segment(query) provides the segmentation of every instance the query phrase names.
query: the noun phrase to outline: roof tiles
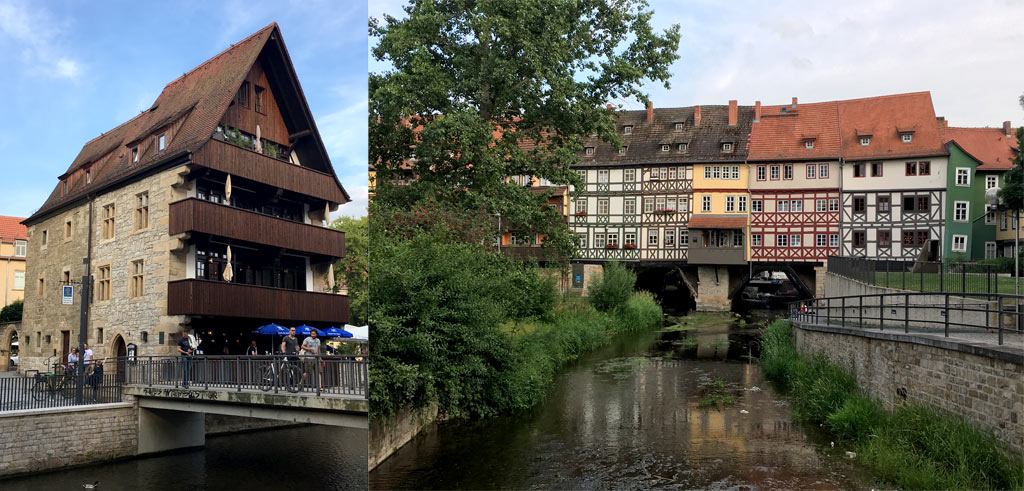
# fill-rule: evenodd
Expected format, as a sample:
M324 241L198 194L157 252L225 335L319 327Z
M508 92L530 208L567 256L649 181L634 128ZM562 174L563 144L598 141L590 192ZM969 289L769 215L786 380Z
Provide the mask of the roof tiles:
M0 216L0 241L7 242L13 242L13 240L27 240L27 227L19 223L25 218L6 216Z
M1016 139L1005 135L1002 128L967 128L949 127L944 130L944 140L948 142L953 141L982 164L976 168L980 170L1007 170L1013 167L1012 161L1019 150Z

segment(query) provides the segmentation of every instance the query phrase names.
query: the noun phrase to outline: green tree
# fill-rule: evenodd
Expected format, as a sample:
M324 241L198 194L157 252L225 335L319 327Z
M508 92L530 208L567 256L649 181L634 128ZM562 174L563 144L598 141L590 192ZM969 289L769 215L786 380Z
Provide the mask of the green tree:
M4 309L0 310L0 322L19 322L22 320L23 308L23 300L17 300L2 308Z
M370 74L369 156L377 172L375 206L406 208L431 198L455 210L484 211L483 224L498 212L511 229L546 234L549 242L567 257L574 251L573 240L558 214L545 205L547 199L507 180L508 176L525 175L546 179L556 185L576 184L579 180L570 168L582 149L581 139L594 133L617 146L613 108L606 107L606 102L630 98L648 102L640 87L647 81L661 82L668 88L669 65L678 58L679 26L657 33L651 24L652 13L644 0L411 0L401 20L390 15L369 21L369 34L378 41L371 52L376 59L390 63L393 69ZM391 178L412 172L418 178L407 186L397 186Z
M357 325L366 325L368 316L369 231L369 222L368 217L355 218L343 216L332 221L331 228L345 232L346 255L339 263L334 265L333 272L335 276L335 288L339 289L343 283L347 287L350 303L350 323Z
M604 270L594 281L588 290L590 303L599 311L607 312L625 304L632 294L637 278L636 274L616 261L612 261L605 266Z
M1014 167L1006 173L1004 180L1004 184L999 194L1001 201L1007 208L1018 212L1024 209L1024 126L1017 128L1016 135L1019 150L1013 161ZM1024 108L1024 95L1021 95L1019 101L1021 107Z

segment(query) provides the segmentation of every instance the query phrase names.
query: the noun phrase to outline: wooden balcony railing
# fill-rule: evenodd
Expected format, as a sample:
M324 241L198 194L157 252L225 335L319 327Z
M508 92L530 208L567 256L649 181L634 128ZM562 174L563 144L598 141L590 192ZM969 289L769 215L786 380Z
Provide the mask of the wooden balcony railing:
M342 325L349 320L349 300L347 296L315 292L299 291L206 280L189 279L168 282L167 315L205 315L261 319L279 322L326 322Z
M296 222L194 198L189 198L171 204L169 212L169 234L174 235L187 232L199 232L227 238L284 248L296 251L339 258L345 256L344 233L333 229Z
M218 140L211 139L202 147L192 154L192 161L194 165L217 170L291 191L336 203L343 203L347 202L340 187L332 175L286 162Z

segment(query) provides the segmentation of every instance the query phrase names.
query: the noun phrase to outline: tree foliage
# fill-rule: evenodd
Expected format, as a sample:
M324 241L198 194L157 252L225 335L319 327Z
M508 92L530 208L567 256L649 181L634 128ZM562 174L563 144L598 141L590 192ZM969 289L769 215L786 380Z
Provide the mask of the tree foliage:
M637 278L636 274L623 266L615 260L605 266L604 270L594 281L588 289L590 302L597 310L606 312L625 304L632 294Z
M346 285L350 302L350 323L356 325L363 325L367 324L369 295L368 288L369 262L369 221L368 217L355 218L343 216L336 219L330 224L331 228L345 232L346 255L339 263L334 265L333 272L335 276L335 288L340 288L342 284Z
M23 308L23 300L17 300L4 307L0 312L0 322L19 322L22 320Z
M392 69L370 75L369 156L377 172L375 204L405 208L428 198L450 205L452 210L480 210L489 215L499 214L512 229L546 234L550 243L567 256L575 249L567 228L546 204L546 198L508 181L508 176L525 175L546 179L556 185L577 184L578 178L570 169L582 149L581 138L595 133L616 144L614 111L604 105L609 101L631 98L648 101L640 86L647 81L668 82L668 66L678 58L679 26L657 33L651 24L652 13L644 0L411 0L402 19L387 15L370 21L369 34L378 40L371 53L378 60L391 63ZM407 186L396 186L395 177L411 173L417 178Z
M1005 174L1004 184L998 195L1005 206L1012 210L1024 210L1024 125L1017 128L1016 135L1018 147L1018 151L1013 161L1013 168ZM1020 106L1024 109L1024 95L1021 95L1019 99Z

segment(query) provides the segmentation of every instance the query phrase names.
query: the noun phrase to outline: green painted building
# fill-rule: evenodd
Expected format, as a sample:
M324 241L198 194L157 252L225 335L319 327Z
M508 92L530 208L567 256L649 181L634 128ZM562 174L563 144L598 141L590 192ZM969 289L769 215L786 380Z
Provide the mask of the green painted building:
M996 238L994 217L985 217L986 205L985 193L986 185L986 175L992 173L977 170L983 163L979 161L954 141L950 141L945 144L949 152L949 159L947 181L947 194L942 257L947 261L958 260L977 260L986 258L986 246L994 251Z

